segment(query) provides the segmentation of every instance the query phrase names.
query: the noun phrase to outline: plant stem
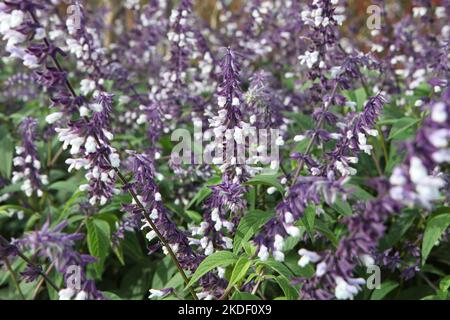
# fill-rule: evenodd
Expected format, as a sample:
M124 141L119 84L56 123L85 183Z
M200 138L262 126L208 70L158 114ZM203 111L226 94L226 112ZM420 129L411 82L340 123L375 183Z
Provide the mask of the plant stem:
M157 236L162 245L165 246L183 279L186 285L188 286L189 280L180 264L180 263L172 249L165 238L151 219L147 211L143 205L138 198L135 192L130 188L128 188L128 191L138 206L142 211L145 218ZM124 186L128 185L128 181L120 171L119 169L111 166L119 179ZM75 91L73 87L67 77L65 79L65 84L68 89L74 98L79 98ZM64 72L64 70L58 61L55 55L50 55L51 58L56 67L60 72ZM36 16L32 10L28 10L34 22L38 25L40 25L38 20ZM198 300L194 290L189 286L189 290L194 300ZM44 42L49 49L51 47L49 40L44 36ZM99 146L102 145L98 137L94 132L93 136ZM86 116L82 118L87 122L89 122L89 120ZM105 159L110 165L109 159Z
M14 284L18 292L23 300L27 300L26 299L19 285L19 281L18 283L16 272L13 269L7 257L4 257L5 264L8 270L11 274L13 281Z
M41 288L43 284L45 279L43 278L42 277L35 289L33 295L31 299L34 300L36 299L38 292L39 294L39 289ZM54 263L52 263L45 272L46 275L48 276L52 269L53 269L54 265Z
M434 285L434 283L422 272L420 272L418 273L421 278L434 290L437 292L440 290Z
M64 150L62 146L61 146L57 152L49 162L48 165L48 167L53 167L56 162L60 156L63 152Z
M317 127L320 129L323 123L325 114L328 110L336 93L338 85L338 82L336 82L333 88L331 95L329 99L325 104L323 109L323 113L321 115L317 124ZM318 130L315 130L311 139L308 144L304 155L307 156L312 151L312 147L316 139ZM303 159L299 161L299 163L293 179L292 182L293 185L295 183L301 172L305 163Z
M234 288L234 286L232 286L228 288L218 300L226 300L230 293Z
M34 263L19 250L20 249L16 247L17 255L25 261L26 263L35 268L38 268L38 265ZM60 290L56 284L43 272L41 268L39 268L40 272L40 275L57 291L59 291ZM7 240L2 237L0 237L0 241L4 243L4 245L10 245L10 244Z

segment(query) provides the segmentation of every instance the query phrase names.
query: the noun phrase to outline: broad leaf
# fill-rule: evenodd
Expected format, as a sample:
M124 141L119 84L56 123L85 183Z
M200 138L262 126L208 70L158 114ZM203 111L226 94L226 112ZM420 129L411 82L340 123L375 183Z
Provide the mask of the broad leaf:
M284 193L284 188L282 184L278 181L278 176L272 175L257 175L245 183L245 184L250 185L265 185L271 187L275 187L280 193Z
M389 135L388 140L405 140L413 136L415 131L414 128L417 123L421 120L417 119L408 117L403 117L405 118L398 119L394 124L391 130Z
M86 220L87 236L87 242L89 251L92 256L98 258L98 262L94 264L94 269L96 273L97 277L101 277L103 270L103 265L105 260L109 253L110 245L110 229L109 225L106 221L94 219L91 218Z
M218 251L207 257L203 260L195 272L192 276L188 285L189 287L196 283L201 277L210 271L218 267L225 267L232 264L237 261L237 257L231 252L227 251Z
M231 277L229 281L228 288L229 288L240 282L246 275L248 270L253 262L247 259L247 257L241 257L236 263L232 272Z
M246 214L241 220L237 228L233 244L233 252L235 253L239 252L243 242L250 240L253 235L258 231L260 227L266 223L275 214L272 212L267 212L259 210L254 210Z
M379 289L375 289L372 293L371 298L371 300L380 300L382 299L392 291L400 285L396 282L391 281L387 281L387 282L382 283Z
M422 264L425 264L427 258L433 247L442 235L446 230L450 224L450 213L445 213L435 216L431 217L427 223L423 238L422 247Z
M291 285L289 281L286 277L279 275L281 276L276 277L276 280L280 287L283 291L285 295L285 297L289 300L297 300L298 298L298 290Z

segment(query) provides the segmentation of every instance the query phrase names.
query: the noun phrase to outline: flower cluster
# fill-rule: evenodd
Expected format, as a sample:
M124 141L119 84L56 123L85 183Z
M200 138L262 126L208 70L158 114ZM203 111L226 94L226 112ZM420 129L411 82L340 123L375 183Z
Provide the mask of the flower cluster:
M448 103L450 96L450 91L447 89L443 94L441 99L430 103L429 108L430 115L425 119L422 126L417 134L415 141L408 144L407 149L408 155L404 164L394 168L390 180L391 185L390 194L392 198L406 205L412 206L418 204L426 208L431 208L432 202L441 199L440 191L446 184L445 180L439 172L439 166L444 165L450 161L450 150L449 146L450 132L450 107Z
M34 298L87 299L241 299L357 299L369 297L405 297L411 292L425 299L448 299L446 278L449 215L450 91L448 1L415 0L410 3L375 0L369 17L363 2L348 0L149 1L5 0L0 1L0 148L2 162L0 166L0 264L13 281L3 282L11 296L30 297L22 285L35 286ZM381 291L370 292L368 268L381 268ZM75 268L78 280L74 287L72 273Z
M40 173L41 167L41 163L38 157L36 144L37 134L37 120L33 118L29 117L22 121L19 127L23 141L21 146L16 146L16 156L13 161L15 170L13 173L12 182L17 183L22 182L21 189L29 198L34 193L41 198L43 194L42 187L49 183L47 175Z

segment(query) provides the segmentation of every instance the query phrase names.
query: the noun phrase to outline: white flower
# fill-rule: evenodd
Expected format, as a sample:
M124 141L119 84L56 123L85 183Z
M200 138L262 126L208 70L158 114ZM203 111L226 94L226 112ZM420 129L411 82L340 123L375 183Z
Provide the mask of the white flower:
M285 142L284 141L283 137L279 136L280 137L277 137L276 141L276 145L279 146L283 146Z
M416 191L418 195L419 201L426 207L430 207L430 202L439 199L440 195L439 190L441 188L445 185L445 181L439 177L429 176L425 167L420 159L416 157L412 157L410 163L410 168L409 172L411 180L416 186Z
M199 299L202 300L202 299L205 300L213 300L214 298L215 297L207 292L201 292L196 294Z
M93 103L89 105L89 108L95 112L101 112L103 110L103 106L99 103Z
M359 257L364 266L369 267L374 265L375 261L373 257L367 254L364 254Z
M412 157L410 161L410 169L409 171L411 179L414 183L420 183L420 181L428 176L427 171L422 162L419 158L415 157Z
M363 151L369 155L371 154L371 150L374 148L372 146L367 144L367 139L365 135L363 133L359 132L358 135L358 140L359 144L358 147Z
M281 235L277 234L275 236L274 243L274 247L276 251L282 251L284 246L284 239Z
M95 140L92 136L89 136L86 140L85 145L86 153L92 153L96 152L97 148L97 144Z
M81 158L83 159L75 159L69 158L64 162L69 165L68 172L71 172L74 168L75 170L79 170L82 168L86 168L86 170L89 166L89 160L87 159Z
M136 121L137 124L139 125L143 124L147 122L147 116L145 114L141 114L137 120Z
M450 135L450 130L446 129L438 129L440 130L436 130L430 134L429 139L433 145L437 148L443 148L447 147L448 143L448 138Z
M225 268L221 267L218 267L217 269L219 278L222 278L222 280L225 276L225 270L226 272Z
M405 184L406 183L406 179L403 174L403 172L400 167L395 167L389 180L392 185L401 186Z
M96 85L94 81L89 79L83 79L80 83L80 90L83 95L87 95L93 91L95 90Z
M291 236L294 237L298 237L300 234L300 229L298 227L291 225L292 226L288 226L285 228L287 233Z
M431 118L434 122L440 123L444 123L447 119L448 117L446 109L447 109L445 104L443 102L439 102L435 104L434 105L432 109Z
M301 55L298 57L302 65L306 64L309 67L307 68L312 68L315 63L318 62L319 53L318 51L312 52L306 51L304 55Z
M298 264L300 267L304 267L311 262L315 263L319 261L322 258L316 253L303 248L299 250L298 253L301 257L299 261L298 260Z
M413 10L413 16L416 17L420 17L424 16L427 12L427 8L425 7L415 7L411 10Z
M56 113L49 114L45 119L47 123L52 124L56 122L57 121L62 118L63 114L62 112L54 112Z
M443 150L439 150L433 153L432 157L434 161L438 162L436 163L450 162L450 149L445 149Z
M70 144L71 148L70 153L74 154L78 153L81 146L84 142L84 138L79 136L75 133L70 130L71 129L66 129L56 128L55 131L58 132L58 136L60 141L64 142L63 144L63 148L66 149Z
M446 16L446 8L443 6L438 6L440 7L436 7L435 12L436 17L439 18L445 18Z
M118 154L116 153L112 153L109 155L109 159L112 167L116 168L120 166L120 158Z
M274 194L277 190L277 188L273 187L269 187L267 190L267 192L269 195Z
M353 300L354 296L357 294L360 289L360 285L365 283L364 279L358 278L360 279L350 279L351 284L347 282L341 277L337 276L335 280L336 282L335 295L337 299L342 300Z
M214 227L216 231L220 231L222 228L222 220L220 220L220 217L216 222L214 226Z
M317 263L316 270L316 276L319 277L323 276L326 272L327 267L326 262L323 261L318 264Z
M214 251L214 249L212 241L209 241L209 242L206 248L205 249L205 255L207 256L211 255Z
M223 240L225 244L225 248L228 249L232 249L233 247L232 239L228 237L223 237L222 240Z
M151 212L150 217L153 221L154 220L158 218L158 211L155 207Z
M88 293L84 291L81 291L76 295L75 300L88 300Z
M31 54L25 54L23 57L23 62L24 66L25 66L31 69L37 68L39 65L38 60L36 56Z
M261 245L258 253L258 257L263 261L266 261L268 259L269 255L268 249L265 245Z
M160 193L158 192L156 192L155 195L155 201L159 202L160 201L162 200L162 197Z
M159 298L164 297L166 294L166 292L162 290L155 289L151 289L149 290L150 294L149 298L151 299L156 297Z
M148 241L151 241L157 236L155 231L152 230L146 234L146 237Z
M273 254L275 260L281 262L283 262L285 258L285 256L283 252L279 251L274 251Z
M294 137L294 141L297 142L303 141L305 138L305 136L303 135L297 135Z
M218 99L218 103L219 107L222 107L220 108L224 107L227 101L227 98L223 96L219 96Z
M70 288L66 288L59 291L58 296L59 294L59 300L71 300L71 298L75 295L75 291L74 290Z

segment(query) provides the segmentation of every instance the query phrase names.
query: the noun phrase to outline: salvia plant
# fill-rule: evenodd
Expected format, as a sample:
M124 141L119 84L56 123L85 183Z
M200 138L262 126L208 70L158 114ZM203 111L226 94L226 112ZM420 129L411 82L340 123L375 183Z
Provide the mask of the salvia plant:
M0 299L106 300L113 299L258 300L365 299L449 299L450 275L449 233L450 219L450 138L449 1L413 0L409 1L295 0L173 0L86 1L78 0L0 0Z

